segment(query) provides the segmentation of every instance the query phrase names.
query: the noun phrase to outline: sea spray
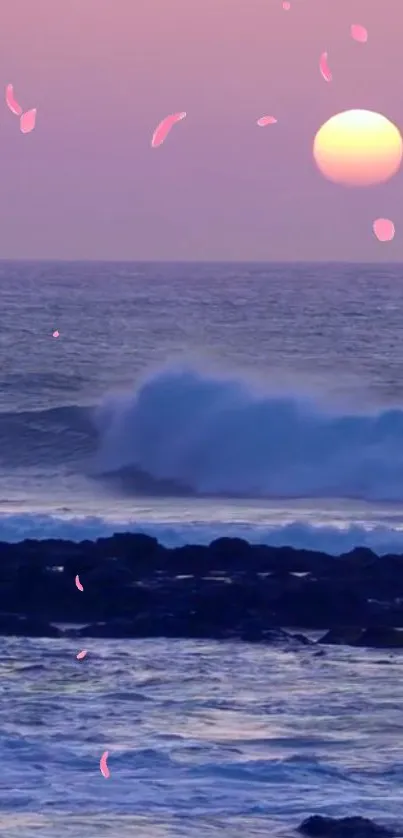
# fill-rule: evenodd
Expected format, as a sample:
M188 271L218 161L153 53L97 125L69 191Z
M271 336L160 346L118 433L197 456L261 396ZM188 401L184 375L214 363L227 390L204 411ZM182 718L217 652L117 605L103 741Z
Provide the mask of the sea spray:
M244 381L207 376L195 370L171 369L155 375L141 384L133 393L109 398L96 412L94 417L99 435L98 473L139 470L156 481L170 481L189 488L193 494L278 498L313 497L338 497L380 500L403 500L403 410L393 409L370 413L339 412L316 399L257 391Z

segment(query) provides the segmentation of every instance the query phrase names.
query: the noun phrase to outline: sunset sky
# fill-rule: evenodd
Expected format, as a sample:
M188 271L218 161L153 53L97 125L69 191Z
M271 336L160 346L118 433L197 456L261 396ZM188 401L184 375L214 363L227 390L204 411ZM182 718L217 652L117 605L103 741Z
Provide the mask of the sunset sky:
M312 158L312 143L319 126L337 112L357 107L381 112L403 131L403 0L291 0L291 9L285 13L279 0L3 0L1 20L0 79L3 92L0 107L1 166L0 215L0 258L200 260L403 260L403 170L390 183L365 189L350 189L327 182L318 172ZM38 108L36 129L29 135L20 134L18 120L6 107L3 90L10 82L24 109ZM185 110L188 116L174 127L163 146L151 150L151 134L164 115ZM372 223L377 216L393 219L397 230L393 242L381 245L372 234ZM353 22L368 28L368 44L358 44L349 37ZM319 73L319 57L326 50L334 81L326 83ZM279 122L260 129L255 120L271 113Z

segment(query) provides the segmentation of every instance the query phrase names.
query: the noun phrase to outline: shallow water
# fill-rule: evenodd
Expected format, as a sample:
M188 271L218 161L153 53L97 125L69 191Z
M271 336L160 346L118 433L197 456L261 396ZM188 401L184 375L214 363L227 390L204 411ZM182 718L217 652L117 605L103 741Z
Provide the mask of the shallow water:
M314 647L288 651L245 644L163 640L136 641L88 640L88 657L79 664L74 657L80 648L71 640L0 639L0 717L2 768L0 780L0 834L20 838L102 838L108 836L150 838L218 836L225 832L226 838L290 834L303 818L316 812L339 816L361 814L386 822L402 819L403 743L402 731L403 659L398 653L330 648L319 658ZM110 779L102 778L98 761L104 750L109 750Z

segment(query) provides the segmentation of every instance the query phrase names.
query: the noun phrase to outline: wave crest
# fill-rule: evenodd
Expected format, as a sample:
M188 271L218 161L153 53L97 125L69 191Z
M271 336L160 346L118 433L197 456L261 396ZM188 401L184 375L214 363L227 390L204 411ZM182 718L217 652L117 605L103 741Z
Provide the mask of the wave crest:
M105 474L134 469L144 474L154 481L167 481L200 495L218 495L252 497L344 497L380 500L403 500L403 411L397 408L366 414L338 412L312 399L267 393L255 390L244 381L207 376L195 370L171 369L159 373L142 383L135 393L107 399L96 412L95 419L100 439L98 467Z

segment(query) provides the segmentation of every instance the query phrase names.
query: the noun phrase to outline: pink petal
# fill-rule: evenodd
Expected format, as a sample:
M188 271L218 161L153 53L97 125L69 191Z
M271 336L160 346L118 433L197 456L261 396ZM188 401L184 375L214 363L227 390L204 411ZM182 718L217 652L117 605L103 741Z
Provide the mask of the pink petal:
M87 654L87 650L81 650L76 656L77 660L81 660L85 658Z
M8 106L12 113L18 116L22 115L23 111L21 107L15 99L14 96L13 85L9 84L6 88L6 102Z
M159 124L155 130L152 138L151 145L154 149L159 146L163 143L174 124L179 121L186 117L186 112L181 112L168 116L163 120Z
M290 10L291 6L291 3L287 1L289 0L284 0L283 5L282 3L283 10L287 10L286 11Z
M78 590L82 592L84 589L80 581L79 576L80 575L76 575L75 580L75 584L78 589Z
M108 769L107 760L110 752L106 751L102 754L100 761L100 770L102 774L105 778L109 778L110 774L109 767Z
M263 127L269 124L273 124L277 123L277 119L275 117L271 116L266 116L259 118L257 121L257 125L261 127Z
M357 41L361 43L366 43L368 39L368 34L367 30L364 26L357 24L353 24L350 29L350 33L352 38Z
M327 51L321 54L319 66L323 79L328 82L332 81L332 74L328 66L328 56Z
M37 109L32 109L22 114L20 118L20 128L21 132L25 134L30 132L34 129L36 121L36 117Z
M394 224L391 220L383 218L379 218L374 221L373 226L373 230L375 235L380 242L385 242L393 240L395 233L395 228Z
M52 335L54 338L58 338L60 333L59 332L58 330L55 330Z

